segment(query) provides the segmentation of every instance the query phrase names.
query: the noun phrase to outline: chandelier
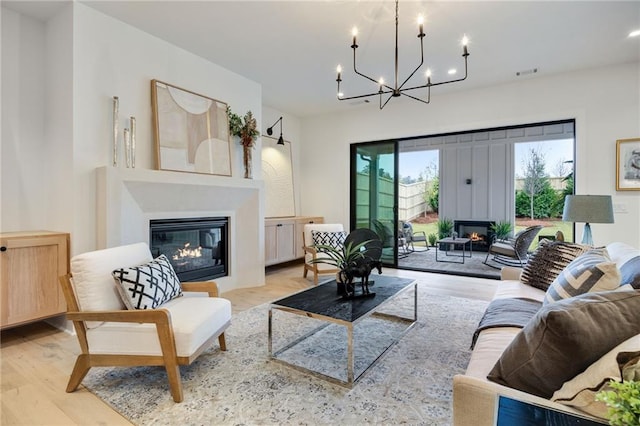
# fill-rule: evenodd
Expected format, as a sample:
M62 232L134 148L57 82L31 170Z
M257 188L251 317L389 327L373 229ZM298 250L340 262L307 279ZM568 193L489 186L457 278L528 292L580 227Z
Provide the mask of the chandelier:
M385 83L383 78L376 80L358 71L356 64L356 51L358 47L356 40L357 34L357 29L353 28L353 36L351 48L353 49L353 68L355 73L360 76L373 82L378 85L378 91L366 94L346 97L340 90L341 76L342 69L339 64L337 68L337 96L339 100L348 100L364 98L378 95L380 100L379 105L381 110L394 97L406 96L417 101L427 104L430 103L430 95L431 87L441 85L463 81L467 78L467 59L469 55L467 48L468 40L465 35L462 40L464 64L465 68L464 73L464 77L451 80L433 83L431 80L431 72L428 68L426 71L426 84L415 86L405 87L409 81L422 66L424 62L424 57L423 40L425 36L423 29L423 19L420 15L418 19L419 29L418 37L420 40L421 58L420 63L408 77L400 84L398 74L398 0L396 0L395 5L395 79L393 87ZM427 88L426 100L406 92ZM387 99L383 102L383 95L389 95Z

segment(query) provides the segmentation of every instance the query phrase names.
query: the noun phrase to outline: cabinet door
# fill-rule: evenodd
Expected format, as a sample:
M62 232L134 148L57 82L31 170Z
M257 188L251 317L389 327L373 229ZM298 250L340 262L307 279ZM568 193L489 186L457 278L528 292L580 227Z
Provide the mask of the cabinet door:
M295 259L295 223L291 221L289 222L283 222L276 225L277 229L277 240L278 260L280 263Z
M269 265L277 263L278 259L277 234L277 223L266 223L265 228L265 265Z
M0 254L0 265L2 290L2 307L0 317L0 327L8 326L57 315L66 312L66 305L58 279L60 275L68 274L68 235L39 236L30 238L3 238L0 243L5 250Z

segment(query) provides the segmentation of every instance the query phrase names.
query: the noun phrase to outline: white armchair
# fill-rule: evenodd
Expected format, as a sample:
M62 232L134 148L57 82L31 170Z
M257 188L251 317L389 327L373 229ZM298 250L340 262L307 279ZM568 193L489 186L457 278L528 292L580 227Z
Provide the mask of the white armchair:
M323 274L336 274L339 270L331 265L320 263L310 263L315 259L321 258L323 256L328 257L326 254L320 253L313 247L314 243L312 235L312 231L327 233L334 233L339 232L344 233L344 228L342 224L305 224L303 232L303 249L305 254L303 274L303 277L306 278L309 271L313 272L314 276L314 284L318 284L318 275Z
M221 350L226 350L224 332L231 320L231 305L229 301L218 297L218 289L214 282L188 282L180 284L184 295L173 299L153 309L127 310L118 292L112 271L144 264L153 260L147 244L139 243L80 254L71 259L71 275L60 277L68 308L67 317L74 324L81 350L65 391L72 392L79 386L91 367L154 365L164 366L167 372L171 394L175 402L182 402L183 396L179 365L188 365L199 356L217 337Z

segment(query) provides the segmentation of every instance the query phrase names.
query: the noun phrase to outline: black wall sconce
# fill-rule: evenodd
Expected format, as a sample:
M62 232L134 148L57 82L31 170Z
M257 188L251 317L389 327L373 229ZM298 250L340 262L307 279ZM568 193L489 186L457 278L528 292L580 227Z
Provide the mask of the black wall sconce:
M270 137L273 133L273 128L279 121L280 123L280 135L277 144L280 145L284 145L284 142L282 134L282 117L280 117L271 127L267 128L267 133Z

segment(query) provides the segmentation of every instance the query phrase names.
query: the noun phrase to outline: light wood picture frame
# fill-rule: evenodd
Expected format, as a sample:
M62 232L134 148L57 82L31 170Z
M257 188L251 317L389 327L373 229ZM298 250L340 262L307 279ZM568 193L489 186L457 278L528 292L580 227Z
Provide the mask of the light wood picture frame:
M166 170L226 176L232 176L231 159L231 151L227 107L225 103L158 80L151 80L153 119L157 166L158 170Z
M630 139L625 139L617 140L616 145L616 190L621 191L640 191L640 138L634 138Z
M262 176L265 183L265 218L286 217L290 217L295 216L295 201L293 179L293 172L291 146L290 142L284 141L285 145L278 145L276 139L262 134L262 149L261 153L262 169Z

